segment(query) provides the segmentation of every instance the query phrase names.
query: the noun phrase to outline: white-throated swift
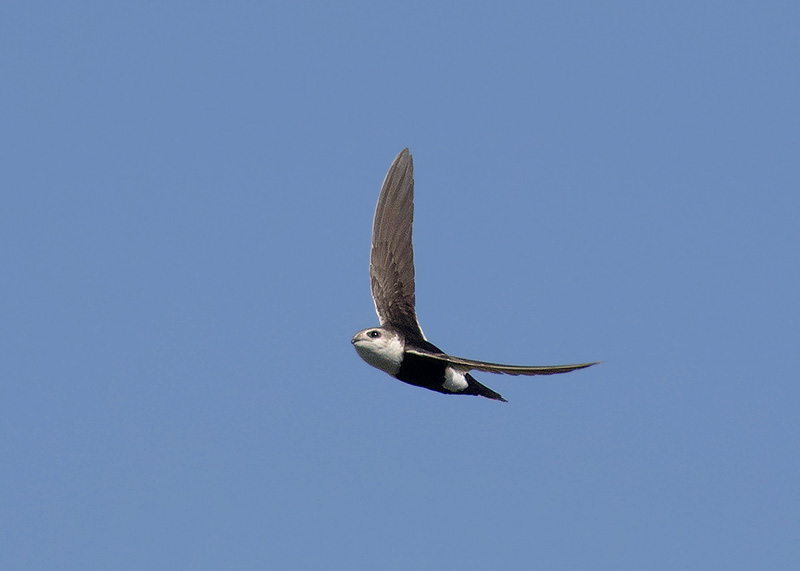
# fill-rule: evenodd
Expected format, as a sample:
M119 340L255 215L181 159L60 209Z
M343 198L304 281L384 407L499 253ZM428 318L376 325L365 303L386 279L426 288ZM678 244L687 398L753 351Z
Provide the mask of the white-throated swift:
M465 359L446 354L426 339L419 325L415 311L415 281L412 242L414 184L412 158L407 147L394 160L383 182L376 209L373 226L370 265L371 292L381 326L360 330L351 341L360 357L373 366L406 383L446 394L476 395L507 402L501 395L480 383L468 373L473 369L497 374L522 375L547 375L567 372L588 367L597 363L551 366L514 366Z

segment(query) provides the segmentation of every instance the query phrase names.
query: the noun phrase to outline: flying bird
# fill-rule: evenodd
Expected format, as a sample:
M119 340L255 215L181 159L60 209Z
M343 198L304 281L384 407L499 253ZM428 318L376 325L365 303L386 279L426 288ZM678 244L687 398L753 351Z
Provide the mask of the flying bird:
M446 394L474 395L507 402L501 395L477 381L469 372L475 370L498 374L521 375L547 375L568 372L588 367L598 363L550 366L513 366L473 360L448 355L427 340L420 327L415 313L415 276L413 258L412 237L414 185L412 157L406 147L394 160L383 183L377 205L373 225L370 264L371 291L380 326L364 329L355 334L351 341L360 357L369 364L406 383Z

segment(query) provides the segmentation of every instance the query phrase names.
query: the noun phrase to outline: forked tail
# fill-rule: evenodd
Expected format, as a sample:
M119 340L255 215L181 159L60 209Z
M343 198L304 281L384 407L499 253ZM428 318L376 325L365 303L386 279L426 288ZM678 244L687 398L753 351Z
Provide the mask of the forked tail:
M505 402L509 402L501 395L477 381L473 376L467 373L466 378L468 382L468 387L462 393L467 394L481 396L491 399Z

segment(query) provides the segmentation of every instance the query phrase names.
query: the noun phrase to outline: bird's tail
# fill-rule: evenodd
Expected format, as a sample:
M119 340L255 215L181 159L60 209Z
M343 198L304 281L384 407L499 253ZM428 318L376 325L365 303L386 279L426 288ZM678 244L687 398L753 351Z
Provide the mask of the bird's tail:
M504 402L508 402L502 395L485 386L479 382L471 375L467 373L466 378L468 382L468 386L464 393L474 395L483 396L483 397Z

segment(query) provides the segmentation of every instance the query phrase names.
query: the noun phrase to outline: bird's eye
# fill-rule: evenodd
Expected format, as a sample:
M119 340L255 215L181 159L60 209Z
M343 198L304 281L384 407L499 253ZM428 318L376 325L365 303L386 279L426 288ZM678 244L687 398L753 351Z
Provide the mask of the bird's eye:
M376 330L372 330L367 333L368 336L373 339L378 338L381 336L380 332Z

